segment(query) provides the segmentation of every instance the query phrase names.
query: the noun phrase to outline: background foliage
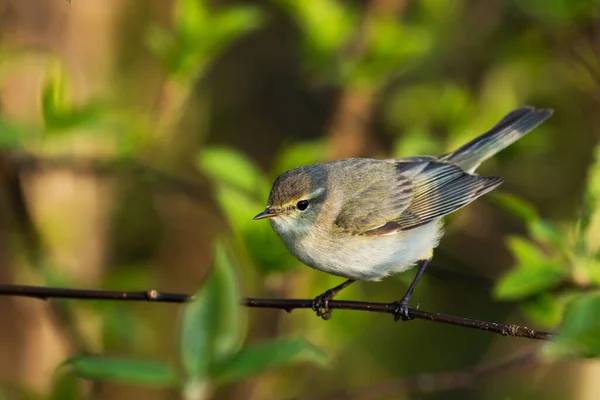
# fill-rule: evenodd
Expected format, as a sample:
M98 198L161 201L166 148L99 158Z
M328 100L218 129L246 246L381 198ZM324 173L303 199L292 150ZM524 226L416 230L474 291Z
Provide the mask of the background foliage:
M4 322L0 337L0 399L116 398L200 398L265 399L325 395L336 390L369 387L374 398L384 383L425 373L468 368L536 344L463 329L419 322L393 324L390 317L338 310L327 323L309 313L239 309L239 296L311 298L341 280L301 266L285 249L267 223L250 221L264 206L272 180L282 171L299 165L350 156L392 157L445 153L488 129L508 111L525 104L556 109L553 118L480 168L480 173L504 176L503 187L448 218L447 233L415 298L423 309L495 321L509 321L561 332L558 340L541 348L545 362L523 374L511 371L463 390L427 393L397 393L391 398L597 398L600 345L600 302L596 290L600 282L600 122L600 4L595 0L494 1L446 0L301 1L283 0L253 2L196 0L83 2L2 0L0 6L0 279L5 283L138 290L196 292L196 300L188 306L0 299ZM377 283L362 283L348 288L340 298L391 301L401 297L412 272Z

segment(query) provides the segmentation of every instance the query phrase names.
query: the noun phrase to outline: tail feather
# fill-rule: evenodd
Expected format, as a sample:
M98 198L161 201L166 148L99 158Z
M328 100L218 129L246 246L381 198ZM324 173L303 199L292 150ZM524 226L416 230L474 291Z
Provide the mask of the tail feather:
M485 133L451 153L444 155L440 159L459 166L464 170L471 173L483 162L519 139L539 125L547 119L553 114L553 110L549 109L540 109L538 110L533 107L527 106L515 110L509 113L504 117L493 127L489 131Z

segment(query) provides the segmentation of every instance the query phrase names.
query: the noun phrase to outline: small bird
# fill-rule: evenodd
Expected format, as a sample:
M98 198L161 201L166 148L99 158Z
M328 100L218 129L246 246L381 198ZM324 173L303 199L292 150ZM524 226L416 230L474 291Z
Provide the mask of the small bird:
M357 280L377 281L389 275L406 271L422 261L420 268L403 298L396 302L395 320L409 320L408 303L443 234L443 217L467 205L479 197L499 186L504 181L498 177L477 176L473 173L481 163L521 138L552 115L552 109L537 109L528 106L517 109L509 113L488 131L453 152L438 157L424 156L378 160L365 158L352 158L299 167L282 173L274 182L265 210L255 216L254 220L269 218L273 228L291 253L303 263L315 269L346 278L346 281L316 297L312 305L318 316L328 320L332 316L327 303L341 290Z

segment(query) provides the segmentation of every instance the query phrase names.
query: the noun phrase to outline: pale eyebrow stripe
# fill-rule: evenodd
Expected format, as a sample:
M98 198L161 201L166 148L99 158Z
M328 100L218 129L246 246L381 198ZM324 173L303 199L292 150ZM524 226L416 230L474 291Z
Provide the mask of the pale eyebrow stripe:
M324 193L325 189L323 188L319 188L314 191L310 193L308 197L310 198L314 198L319 196Z

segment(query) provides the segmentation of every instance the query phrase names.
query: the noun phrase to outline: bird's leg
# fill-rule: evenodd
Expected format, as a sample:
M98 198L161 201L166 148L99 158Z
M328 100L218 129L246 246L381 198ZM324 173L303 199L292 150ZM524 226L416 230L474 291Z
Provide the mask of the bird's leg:
M331 318L331 311L329 308L329 302L335 296L343 289L356 281L349 278L341 284L330 289L318 296L314 299L312 309L316 312L317 316L327 320Z
M406 293L400 301L395 302L396 308L394 311L394 320L397 321L400 319L406 321L410 319L408 313L408 304L415 289L425 270L427 266L431 260L430 258L423 260L423 261L416 274Z

